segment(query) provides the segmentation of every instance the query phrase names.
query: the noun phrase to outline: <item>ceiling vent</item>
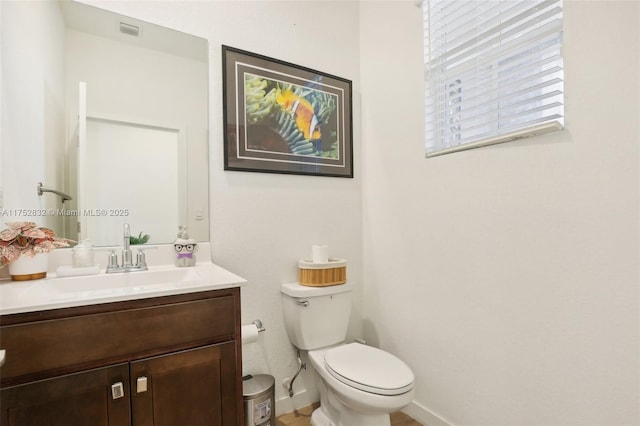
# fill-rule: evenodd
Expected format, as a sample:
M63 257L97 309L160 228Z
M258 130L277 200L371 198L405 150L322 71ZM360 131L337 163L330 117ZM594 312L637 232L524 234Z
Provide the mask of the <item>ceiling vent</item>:
M140 36L140 27L122 22L120 22L120 32L131 36L138 37Z

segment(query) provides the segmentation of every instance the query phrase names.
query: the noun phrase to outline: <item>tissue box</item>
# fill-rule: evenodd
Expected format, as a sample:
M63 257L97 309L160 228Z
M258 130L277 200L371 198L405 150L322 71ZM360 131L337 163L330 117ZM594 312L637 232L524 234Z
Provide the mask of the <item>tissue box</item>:
M305 286L320 287L337 285L346 283L346 260L342 259L336 259L330 258L328 262L324 263L315 263L310 260L301 260L298 262L299 272L299 283Z

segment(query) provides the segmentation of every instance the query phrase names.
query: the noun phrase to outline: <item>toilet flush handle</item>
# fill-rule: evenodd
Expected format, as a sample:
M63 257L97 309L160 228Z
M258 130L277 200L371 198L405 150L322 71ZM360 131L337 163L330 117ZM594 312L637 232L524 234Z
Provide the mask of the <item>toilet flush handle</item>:
M296 304L297 304L304 307L308 307L309 305L309 301L305 300L302 300L296 299Z

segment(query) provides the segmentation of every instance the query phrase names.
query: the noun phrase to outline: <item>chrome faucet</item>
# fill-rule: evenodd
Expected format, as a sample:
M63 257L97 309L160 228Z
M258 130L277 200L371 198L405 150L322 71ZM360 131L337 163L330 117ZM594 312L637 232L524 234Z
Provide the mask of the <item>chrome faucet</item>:
M127 267L132 266L132 254L130 248L130 228L129 224L125 223L124 225L124 229L123 246L124 248L122 252L122 266Z
M137 253L135 265L132 261L132 252L130 248L130 225L125 223L123 228L124 234L123 239L122 262L120 266L118 263L118 257L114 249L109 256L108 265L106 269L106 273L131 272L148 270L145 256L143 248L139 248Z

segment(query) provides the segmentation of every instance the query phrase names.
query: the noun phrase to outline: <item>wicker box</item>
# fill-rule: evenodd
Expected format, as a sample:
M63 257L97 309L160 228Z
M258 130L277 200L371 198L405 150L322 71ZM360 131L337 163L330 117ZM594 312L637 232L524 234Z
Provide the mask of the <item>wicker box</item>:
M333 259L331 257L327 263L314 263L309 260L301 260L298 262L299 272L299 283L305 286L320 287L337 285L346 283L346 260L342 259Z

